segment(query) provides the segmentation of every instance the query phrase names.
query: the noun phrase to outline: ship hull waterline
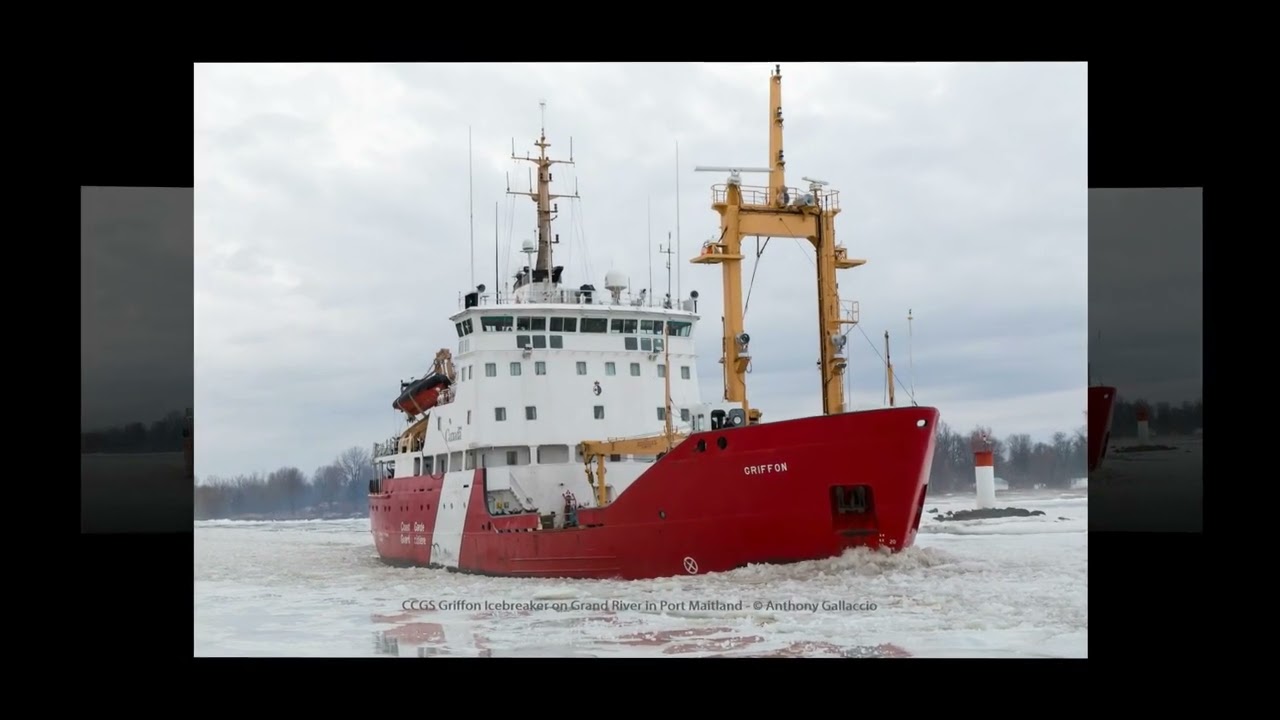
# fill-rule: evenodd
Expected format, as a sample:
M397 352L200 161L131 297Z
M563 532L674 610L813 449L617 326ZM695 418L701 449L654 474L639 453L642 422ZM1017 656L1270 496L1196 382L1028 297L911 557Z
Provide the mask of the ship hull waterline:
M486 498L486 470L386 479L370 497L371 530L380 559L390 564L441 568L483 575L556 578L645 579L726 571L751 564L788 563L834 557L855 546L901 551L914 543L924 506L939 414L935 408L907 407L844 413L695 433L655 462L609 506L577 509L577 528L539 529L539 514L491 515Z

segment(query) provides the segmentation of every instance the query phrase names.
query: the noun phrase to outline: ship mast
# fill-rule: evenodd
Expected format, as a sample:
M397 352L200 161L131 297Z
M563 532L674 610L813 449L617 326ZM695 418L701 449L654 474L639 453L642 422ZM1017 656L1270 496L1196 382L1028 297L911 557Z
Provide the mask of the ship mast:
M786 185L780 67L776 66L770 78L769 137L769 164L766 168L728 167L697 167L698 171L729 171L727 183L713 187L713 207L721 216L720 239L705 244L700 255L690 261L699 264L721 264L723 268L725 401L742 404L750 423L758 422L761 412L748 406L745 376L750 363L749 336L744 330L741 282L742 240L748 236L807 238L816 249L821 382L824 415L844 412L845 337L841 326L855 322L852 317L841 316L835 270L865 265L865 260L848 258L844 247L836 244L834 218L839 213L838 192L824 190L827 183L806 177L810 192L802 196ZM768 173L768 187L743 187L740 173Z
M529 155L522 157L515 155L513 142L512 160L523 160L533 163L537 171L536 189L531 187L530 191L512 191L508 185L507 193L513 195L524 195L532 198L537 206L538 229L537 258L533 278L551 281L553 245L560 241L551 234L551 223L558 211L552 201L559 198L577 198L579 194L554 194L550 192L550 184L552 179L551 166L555 164L574 165L571 139L569 160L556 160L548 157L547 149L552 144L547 141L545 133L545 110L546 104L543 100L540 104L542 122L539 139L533 144L540 150L537 158Z

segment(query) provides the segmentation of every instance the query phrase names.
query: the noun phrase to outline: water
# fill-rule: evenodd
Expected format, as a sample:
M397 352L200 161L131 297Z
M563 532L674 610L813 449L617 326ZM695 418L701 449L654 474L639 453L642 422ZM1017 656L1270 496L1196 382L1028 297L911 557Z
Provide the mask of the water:
M727 573L646 581L544 580L476 577L436 570L390 568L378 562L365 520L258 523L223 521L197 523L195 532L196 656L710 656L737 655L985 657L1087 657L1087 490L1057 493L999 493L1000 504L1045 511L1044 517L940 523L926 514L916 546L896 556L857 550L838 558L785 566L748 567ZM971 495L929 499L925 508L943 511L973 507ZM729 604L728 608L697 609L692 601Z

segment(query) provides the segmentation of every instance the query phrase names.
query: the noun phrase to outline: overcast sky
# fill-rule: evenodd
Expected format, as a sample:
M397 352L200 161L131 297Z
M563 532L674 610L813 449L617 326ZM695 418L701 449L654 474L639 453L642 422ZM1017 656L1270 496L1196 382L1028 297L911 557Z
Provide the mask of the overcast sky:
M680 290L700 290L704 321L698 343L704 397L719 397L720 269L686 262L719 229L709 187L724 175L693 172L694 165L767 166L768 64L343 65L200 65L195 72L197 473L202 476L297 465L310 472L349 445L369 445L404 425L390 406L402 378L423 374L439 347L457 347L449 316L471 282L468 182L468 125L472 132L475 282L494 283L495 201L503 282L521 264L520 241L534 236L534 203L504 195L508 170L515 190L527 186L527 164L509 160L513 136L518 154L534 148L543 99L552 156L566 157L571 135L577 167L555 169L556 191L571 192L576 177L581 203L562 202L556 263L566 265L566 283L601 285L610 268L628 273L634 289L648 285L650 248L656 294L666 292L666 273L656 247L675 229L679 177ZM990 424L999 435L1024 431L1040 438L1084 424L1087 332L1087 68L1086 64L786 64L782 66L788 184L801 186L801 176L821 178L842 193L836 236L868 265L841 273L841 297L860 302L861 326L849 338L854 407L880 407L884 398L883 335L889 330L898 377L957 429ZM754 282L745 324L754 341L749 394L768 422L820 412L813 249L794 239L770 241ZM908 344L908 308L916 317Z
M134 422L149 424L174 411L181 412L192 405L192 258L191 235L193 203L191 189L173 188L82 187L81 274L81 303L82 429L94 429Z
M1162 189L1096 189L1090 191L1089 218L1089 292L1090 368L1094 381L1117 386L1120 396L1176 403L1201 399L1203 381L1203 277L1202 190L1198 188Z

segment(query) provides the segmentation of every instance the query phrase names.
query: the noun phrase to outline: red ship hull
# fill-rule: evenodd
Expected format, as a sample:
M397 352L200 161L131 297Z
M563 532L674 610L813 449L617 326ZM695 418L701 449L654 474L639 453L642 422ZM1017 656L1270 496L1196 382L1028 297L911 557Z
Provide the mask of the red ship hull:
M458 524L440 519L439 502L446 480L441 474L384 480L378 492L370 495L371 527L379 555L388 563L450 568L457 571L505 576L639 579L723 571L755 563L784 563L826 558L860 546L898 551L913 545L923 511L939 413L935 408L907 407L821 416L694 434L656 462L607 507L578 509L578 528L540 529L538 514L491 515L486 500L486 470L478 469L467 480L466 509Z
M1088 390L1088 469L1090 473L1094 472L1104 459L1109 442L1114 407L1117 393L1116 388L1108 386L1090 386Z

